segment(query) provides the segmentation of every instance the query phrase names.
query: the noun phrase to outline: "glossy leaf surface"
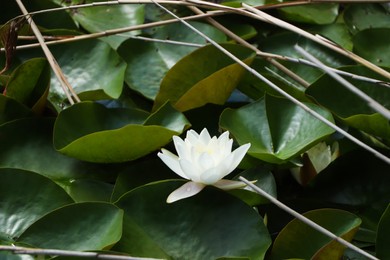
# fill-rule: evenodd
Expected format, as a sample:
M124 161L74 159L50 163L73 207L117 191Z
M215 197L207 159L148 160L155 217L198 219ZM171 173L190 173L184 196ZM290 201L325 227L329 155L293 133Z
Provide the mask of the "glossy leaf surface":
M314 98L318 102L329 109L335 114L343 119L348 124L376 136L380 136L388 140L390 139L390 127L386 119L382 116L378 114L369 106L367 102L363 102L361 98L347 90L344 86L330 79L329 76L324 75L307 89L306 93ZM387 108L390 108L390 89L384 86L378 84L374 84L356 80L349 80L352 84ZM365 68L357 66L358 67L349 67L345 68L346 71L370 77L377 77L377 75ZM348 104L354 104L353 106Z
M81 8L76 11L71 13L73 19L85 29L91 33L107 31L107 30L133 26L137 25L143 22L144 18L144 5L122 5L113 5L99 6L92 8ZM139 33L139 31L134 31L130 32L124 32L119 35L110 36L102 39L109 43L113 48L117 48L126 38L135 34ZM85 3L97 2L89 0L84 2ZM74 4L78 4L78 1L70 1Z
M263 259L264 255L270 244L270 239L261 218L252 208L241 201L222 191L208 188L195 196L172 204L167 204L165 200L169 193L184 183L180 181L167 181L154 183L137 188L122 196L116 205L125 210L123 237L113 249L123 251L133 255L163 258L188 259L211 259L223 256L247 256L257 259ZM238 221L241 225L235 225Z
M338 14L338 10L339 8L338 4L331 4L327 3L325 4L313 5L299 6L283 8L278 9L283 17L288 20L296 22L300 22L318 24L329 24L333 22L337 18Z
M65 110L58 116L54 130L54 145L57 150L66 155L90 162L121 162L133 160L145 155L159 148L169 142L173 135L179 134L188 126L188 122L182 114L171 108L165 106L150 116L145 112L136 109L106 108L98 103L84 102L73 106ZM83 115L87 119L80 123L79 121L79 115Z
M238 109L227 109L222 113L220 121L220 126L225 129L230 131L239 144L252 143L251 147L248 152L249 155L267 162L276 163L282 163L293 157L298 155L310 146L332 133L333 129L316 119L301 108L284 99L267 96L265 98ZM321 114L326 118L331 121L333 120L331 115L326 111L321 109L313 104L306 104L312 109Z
M59 207L72 203L73 201L62 188L49 179L33 172L18 169L0 168L0 234L7 236L10 241L16 240L28 227L45 214Z
M202 106L208 103L219 104L223 104L228 98L233 90L237 85L241 76L243 75L244 69L239 65L234 63L234 61L212 46L206 46L192 53L181 60L172 67L163 80L161 84L161 88L156 98L154 105L155 110L168 100L172 103L174 107L181 111L185 111ZM250 64L254 54L248 49L237 45L222 45L228 50L241 59Z
M44 106L47 97L50 80L50 68L48 63L46 59L40 58L36 58L27 61L20 65L12 74L8 82L6 89L6 95L31 108L38 106ZM43 103L42 105L37 104L40 100L41 98Z
M121 238L122 229L123 211L111 204L94 202L88 202L84 203L72 204L55 210L44 216L33 224L19 237L18 242L25 243L38 247L45 248L50 248L70 250L78 250L82 251L89 250L100 250L113 245Z
M330 238L315 230L299 220L295 219L286 225L275 240L271 255L272 259L300 258L304 259L319 258L338 259L343 255L344 247L335 242ZM359 218L351 213L345 211L333 209L321 209L308 212L303 215L313 221L337 235L342 237L347 240L351 240L361 222Z
M182 58L199 47L186 46L155 42L147 42L135 39L129 39L118 48L118 52L123 58L127 62L128 66L126 70L125 79L130 88L140 93L146 97L154 100L159 90L161 81L169 69ZM193 33L184 25L177 24L173 25L169 25L157 28L151 33L153 38L164 40L168 40L196 44L206 44L203 38ZM217 42L222 42L226 40L226 36L218 30L207 24L196 22L190 22L193 26L201 31Z
M117 98L121 95L126 64L114 50L107 44L99 40L91 39L67 44L63 46L53 46L51 49L70 84L81 99L86 99L91 100ZM51 90L50 94L51 100L61 103L66 97L62 88L57 78L52 75L51 84Z

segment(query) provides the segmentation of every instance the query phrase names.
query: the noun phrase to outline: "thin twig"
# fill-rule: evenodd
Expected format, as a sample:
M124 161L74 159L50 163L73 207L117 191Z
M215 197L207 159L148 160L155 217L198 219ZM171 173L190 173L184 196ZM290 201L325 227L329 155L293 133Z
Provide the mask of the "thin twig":
M242 4L248 11L248 16L273 24L285 29L292 31L309 39L324 46L353 60L367 67L381 75L385 77L390 79L390 73L374 64L359 56L347 50L346 50L334 43L329 40L324 40L324 38L314 35L295 26L291 24L279 19L259 10L248 5L244 3Z
M63 39L59 40L55 40L46 42L46 45L53 45L72 42L76 41L106 37L114 35L128 32L136 30L140 30L169 24L178 22L177 19L169 19L171 20L166 20L137 25L126 27L114 29L96 33L86 34L73 36L71 35ZM206 17L213 16L218 13L207 13L202 15L198 15L188 16L182 19L187 20L195 20L200 19ZM18 46L17 45L16 49L26 49L35 47L39 47L40 45L39 43L33 44L29 44ZM3 51L3 48L0 50Z
M48 48L39 29L26 9L21 0L16 0L17 3L22 12L25 16L26 19L29 23L46 57L50 65L57 77L60 82L63 89L70 103L70 104L74 104L74 101L71 96L72 95L76 102L80 102L80 100L63 73L58 64L56 60ZM71 95L69 93L70 91Z
M390 111L385 107L371 97L366 94L362 91L349 82L333 71L332 70L328 70L327 66L326 66L312 55L299 46L295 45L295 49L307 59L311 61L316 64L319 68L328 74L333 78L336 80L350 91L362 99L367 102L368 106L369 106L374 110L389 120L390 120Z
M309 219L304 216L296 211L292 209L275 198L270 195L259 187L255 185L240 175L239 179L256 192L267 199L272 203L281 209L285 211L299 220L318 231L336 241L346 247L370 259L379 260L379 259L375 257L354 245L342 238L336 235Z
M159 260L155 258L134 257L123 255L106 254L94 252L86 252L69 250L49 249L30 248L17 246L4 246L0 245L0 251L9 251L15 254L41 255L60 256L80 257L91 258L105 259L114 260Z
M359 146L370 152L385 162L390 164L390 158L377 151L353 136L327 119L317 112L313 110L280 88L272 82L255 70L242 61L209 37L203 33L187 22L182 19L172 12L163 6L155 2L156 5L175 18L209 42L214 46L240 65L245 69L272 88L292 102L303 109L314 117L333 129L346 137Z

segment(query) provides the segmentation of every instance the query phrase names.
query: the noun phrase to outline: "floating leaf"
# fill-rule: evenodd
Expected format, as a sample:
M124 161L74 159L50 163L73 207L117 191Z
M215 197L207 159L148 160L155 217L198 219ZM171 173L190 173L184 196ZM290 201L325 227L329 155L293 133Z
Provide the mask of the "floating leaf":
M122 195L131 190L148 183L165 179L172 179L177 178L177 175L172 172L157 156L153 157L133 164L126 168L123 172L118 175L112 195L111 201L115 201L119 199Z
M338 15L339 4L326 3L325 4L309 5L297 6L281 8L277 9L284 18L291 21L297 22L301 22L315 24L329 24L335 21Z
M191 53L191 54L185 57L173 66L162 81L160 91L157 96L154 105L154 109L156 109L169 100L175 108L181 111L185 111L202 106L208 103L219 104L224 104L238 83L245 70L224 54L213 46L208 45ZM253 59L253 52L246 48L238 45L228 44L224 44L223 47L236 56L247 63L250 63Z
M324 75L308 88L306 92L310 96L314 97L317 102L330 110L339 117L346 123L353 127L357 128L371 134L385 139L390 141L390 127L387 119L377 113L371 108L367 102L363 102L361 98L351 92L341 84L331 79L328 75ZM390 88L381 85L364 82L360 80L354 80L350 79L349 81L355 86L368 95L389 109L390 107ZM368 69L360 66L342 68L343 70L367 77L378 78L376 74ZM334 98L336 97L343 97L341 98Z
M119 5L112 5L96 6L92 8L80 8L71 13L73 19L80 24L83 28L92 33L105 31L110 29L114 29L133 26L144 23L144 6L135 4L127 5L121 4ZM138 31L131 32L126 32L116 35L103 38L103 40L107 42L115 49L128 37L140 32ZM101 2L104 0L98 1L87 0L83 2L86 3ZM79 0L72 0L72 5L79 4Z
M378 225L378 228L376 242L376 256L380 259L386 259L390 257L389 247L390 241L390 239L388 235L390 231L390 205L389 205L386 210L383 214Z
M115 173L118 167L113 165L96 165L79 161L65 156L56 151L53 147L52 133L54 120L50 118L24 118L7 123L0 126L0 145L3 149L0 149L0 167L5 168L17 168L32 171L38 173L58 182L62 182L67 183L72 180L83 178L92 178L102 180L115 180Z
M125 76L125 80L131 89L139 92L147 98L154 100L159 90L161 81L169 69L179 60L186 55L193 51L197 47L174 45L166 43L150 42L146 42L141 40L129 39L118 48L118 52L128 64ZM153 38L176 41L188 43L206 44L205 40L201 37L195 34L184 25L175 24L157 28L153 33ZM193 26L201 31L217 42L221 42L226 40L226 36L221 32L210 25L197 22L190 22Z
M273 53L295 58L305 58L295 50L294 46L297 45L303 48L325 64L332 67L339 67L345 65L352 64L351 60L335 52L308 39L291 32L281 32L273 35L259 42L259 46L262 51ZM298 66L289 62L280 62L292 71L304 79L309 83L313 83L319 76L323 74L320 70L306 66ZM289 79L285 76L283 76L284 79Z
M109 45L99 40L86 40L70 43L59 46L52 46L51 50L55 56L68 81L75 91L83 99L103 99L118 98L122 91L126 63L120 57ZM50 93L50 98L55 104L60 103L67 98L57 78L52 75Z
M261 217L251 207L225 192L211 188L207 188L197 195L188 199L169 204L165 201L169 193L184 183L180 181L168 181L149 184L133 190L123 195L116 204L125 211L123 236L113 249L128 253L135 256L143 256L170 259L213 259L224 256L247 257L254 259L263 259L271 241Z
M390 184L389 165L370 153L365 151L358 150L339 157L323 171L315 177L315 179L310 183L305 193L305 197L315 201L335 203L339 205L345 205L356 208L356 214L363 219L362 226L357 235L357 240L368 242L375 242L378 220L388 205L390 196L390 191L388 188Z
M6 89L6 95L31 108L36 107L36 112L40 112L43 110L47 96L50 82L50 68L48 63L46 59L41 58L29 59L31 60L26 61L14 70L8 82Z
M272 196L277 198L276 183L274 177L270 171L262 168L252 168L254 169L249 169L239 174L234 180L238 179L239 175L251 181L255 181L254 184ZM239 198L245 202L249 205L254 206L261 204L265 204L269 203L269 200L263 197L257 193L252 190L252 189L248 187L244 189L237 189L229 190L228 192L233 195Z
M24 231L40 217L56 208L72 203L73 201L62 188L49 179L33 172L18 169L0 168L0 234L6 235L11 242L19 237Z
M379 66L390 67L390 55L386 55L390 52L390 27L388 28L379 28L367 29L359 32L353 37L354 51L355 53Z
M122 229L123 211L112 204L95 202L86 202L82 203L73 204L57 209L42 217L33 224L19 237L18 242L23 243L42 248L47 248L82 251L89 250L101 250L114 244L121 238Z
M222 114L220 120L220 126L225 129L230 131L237 140L239 144L251 143L251 147L248 152L249 155L267 162L274 163L283 163L292 158L298 155L324 138L334 132L334 130L309 114L304 110L286 99L277 98L270 96L266 96L265 98L235 110L227 108ZM330 113L313 104L304 103L310 108L332 122L333 119Z
M189 124L185 117L176 110L167 108L168 104L147 118L148 114L139 110L133 109L114 108L110 109L105 107L101 104L89 102L84 102L75 105L61 112L58 117L54 129L54 145L57 150L66 155L90 162L123 162L137 159L165 145L171 140L172 136L180 134ZM80 115L85 119L80 123Z
M9 121L21 118L32 116L32 111L27 107L24 105L18 102L13 99L3 95L0 95L0 125Z
M342 257L345 247L301 221L297 219L295 219L286 225L276 238L272 249L271 258L274 259L287 259L291 258L312 259L339 259ZM302 214L306 217L332 232L336 235L341 237L350 242L362 221L355 215L346 211L331 209L318 209Z
M346 6L344 14L344 19L345 23L349 28L349 29L354 35L358 32L366 29L375 28L390 28L389 14L384 6L379 4L371 3L373 4L368 3L361 4L355 4Z
M113 190L113 185L102 181L90 179L80 179L76 180L72 180L67 186L63 187L72 198L76 202L101 201L110 202L111 194Z

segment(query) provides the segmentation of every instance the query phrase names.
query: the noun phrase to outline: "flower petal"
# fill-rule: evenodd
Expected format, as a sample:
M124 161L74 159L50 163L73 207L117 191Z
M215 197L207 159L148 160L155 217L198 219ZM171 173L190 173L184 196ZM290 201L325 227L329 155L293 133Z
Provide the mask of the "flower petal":
M190 156L190 152L188 148L187 149L187 145L180 137L176 136L173 136L174 145L180 159L181 158L188 159Z
M162 152L160 152L157 154L158 156L170 169L183 178L188 179L190 178L185 174L182 169L180 165L178 156L165 149L161 149Z
M226 143L229 139L229 131L225 131L222 135L218 137L218 140L220 144L222 143Z
M207 153L202 153L199 157L197 162L200 167L203 171L211 168L215 167L215 163L213 159L213 156L211 156Z
M193 145L197 144L199 141L199 134L197 133L193 130L189 130L188 132L187 130L187 134L185 140L187 142L188 142Z
M246 184L240 181L235 181L231 180L221 179L212 186L214 186L221 189L226 190L238 189L246 187Z
M200 141L205 145L206 145L210 142L211 138L209 133L207 129L205 127L201 132L199 136Z
M179 200L193 196L200 192L206 185L203 184L190 181L186 183L171 193L168 197L166 201L168 203L172 203Z
M223 178L224 177L233 171L239 164L249 149L251 145L252 144L248 143L239 147L235 150L227 157L226 156L225 160L220 163L222 167L227 167L225 170L225 175L221 177Z
M221 170L221 167L213 167L201 173L200 178L200 182L205 184L208 185L213 185L224 177L224 173L222 168Z
M195 182L200 182L200 177L199 179L200 174L200 170L198 166L199 165L195 165L191 162L185 159L180 159L179 161L180 167L185 174L188 178L189 179Z

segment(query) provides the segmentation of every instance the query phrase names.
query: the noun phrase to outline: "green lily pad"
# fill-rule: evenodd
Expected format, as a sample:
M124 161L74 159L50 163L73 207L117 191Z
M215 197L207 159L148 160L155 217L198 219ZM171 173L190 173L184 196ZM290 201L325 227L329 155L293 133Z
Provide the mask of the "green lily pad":
M208 103L219 104L223 105L239 82L245 71L242 67L213 46L208 45L193 52L176 63L168 72L162 81L160 90L155 100L154 109L156 109L169 100L175 108L181 111L185 111L202 106ZM249 64L254 59L254 53L250 50L239 45L228 44L221 45L237 57Z
M118 52L127 63L128 65L125 76L125 80L129 87L150 99L154 100L159 90L161 81L169 69L179 60L197 48L197 47L174 45L166 43L150 42L146 42L142 40L128 39L118 48ZM179 41L187 43L206 44L203 38L195 34L184 25L180 24L175 24L157 28L153 32L152 37L157 39L166 40ZM190 22L193 26L201 31L217 42L221 42L226 41L226 36L221 32L210 25L197 22Z
M390 28L374 28L368 29L358 32L353 38L354 50L355 53L379 66L390 67L390 55L386 55L390 52Z
M73 180L64 187L66 191L72 198L76 202L85 202L100 201L109 202L110 200L113 189L113 185L106 182L101 181L92 179L79 179L77 180Z
M262 219L250 206L223 191L211 188L207 188L195 196L172 204L167 204L165 200L170 193L185 182L179 181L168 181L149 184L133 190L122 196L116 205L125 210L123 236L113 249L135 256L141 256L171 259L213 259L224 256L247 257L254 259L263 259L271 241Z
M276 198L277 197L276 184L275 180L271 172L267 169L257 167L259 168L254 168L246 170L237 175L233 180L239 180L238 177L241 176L251 181L255 181L254 185L258 186L260 188L272 196ZM252 190L248 187L244 189L237 189L229 190L228 192L233 195L239 198L250 206L254 206L262 204L268 204L270 201Z
M277 9L283 18L292 21L297 22L301 22L313 24L329 24L334 22L338 15L339 5L331 3L326 3L324 4L308 5L279 8Z
M117 180L116 180L114 189L112 193L111 200L113 202L117 201L123 194L140 186L145 185L152 182L167 179L173 179L179 177L156 156L154 157L132 164L119 174Z
M247 153L254 157L267 162L280 164L286 162L290 159L298 155L334 132L334 130L309 114L301 108L286 99L277 98L270 96L266 97L250 104L235 110L228 108L221 114L220 125L222 128L230 131L240 145L247 143L251 143L251 147ZM310 108L332 122L333 119L330 113L311 103L304 103Z
M349 28L349 29L354 35L358 32L366 29L375 28L390 28L389 13L387 12L385 7L379 4L371 3L367 3L361 4L355 4L346 6L344 14L344 19L345 23Z
M148 117L148 113L133 109L115 108L109 109L100 104L91 102L84 102L75 105L61 112L56 121L54 129L54 147L60 152L66 155L80 159L85 161L105 163L112 162L123 162L137 159L165 145L171 140L172 136L180 134L189 124L185 117L179 112L171 108L167 104L153 114ZM84 118L80 123L80 116Z
M6 95L31 108L35 108L36 112L40 112L43 110L47 96L50 82L50 68L48 63L46 59L42 58L35 58L26 61L14 70L8 82L6 89Z
M273 53L294 58L305 58L295 50L294 46L297 45L303 48L325 64L331 67L340 67L344 65L352 64L351 60L335 52L308 39L291 32L281 32L268 37L260 42L259 41L259 46L262 51ZM311 84L320 76L324 73L315 68L295 64L290 62L280 62L285 66ZM277 70L278 73L284 74ZM288 78L284 76L284 78Z
M337 204L355 208L355 212L363 221L361 228L356 236L356 240L367 242L375 243L375 239L379 220L388 205L390 196L390 192L388 188L390 184L389 165L367 151L357 150L346 154L338 158L323 171L314 178L307 188L305 196L311 200Z
M86 202L82 203L72 204L55 210L42 217L33 224L19 237L18 242L23 243L42 248L46 248L83 251L88 250L100 250L112 246L120 239L122 231L123 211L112 204L96 202Z
M29 108L17 101L4 95L0 95L0 125L9 121L10 121L21 118L32 116L32 112Z
M81 8L74 10L71 14L72 18L83 27L83 28L92 33L107 31L107 30L133 26L144 23L144 6L135 4L119 4L117 5L111 5L97 6L90 8ZM131 32L124 32L119 35L115 35L103 38L103 40L110 44L115 49L130 36L139 33L139 31L133 31ZM79 4L79 0L72 0L70 4L74 5ZM87 0L82 3L102 2L103 0L97 1ZM63 6L67 2L58 0Z
M6 235L10 241L16 240L27 228L43 215L59 207L72 203L73 201L62 188L49 179L36 173L18 169L0 168L0 234Z
M375 112L367 103L351 92L339 83L331 79L328 75L324 75L308 88L306 93L314 98L318 103L327 108L349 125L356 128L364 131L369 134L383 138L386 140L390 140L390 127L387 119ZM390 109L390 88L377 84L378 85L357 80L348 80L355 86L380 103L387 108ZM380 79L376 74L368 69L361 66L354 66L350 67L342 68L343 70L364 76ZM343 97L341 98L334 98L336 97Z
M122 91L126 64L114 50L108 44L99 40L94 39L75 42L64 45L50 47L60 66L70 84L81 99L88 100L105 99L118 98ZM52 75L49 99L56 104L60 104L67 98L57 78Z
M386 259L390 257L390 253L388 249L389 243L390 243L390 239L388 235L390 231L390 205L389 205L386 210L383 214L378 225L377 237L376 242L376 256L380 259Z
M339 259L342 257L345 247L341 245L337 242L317 231L311 227L297 219L295 219L286 225L276 238L272 249L271 256L272 259L283 259L296 258L309 259L313 258L334 259ZM325 228L348 241L351 241L361 222L361 220L355 215L347 211L332 209L319 209L317 210L309 211L303 215Z
M100 180L115 180L118 167L112 164L102 165L97 165L80 161L63 155L53 148L53 129L54 119L48 118L23 118L6 123L0 126L0 145L3 149L0 149L0 168L13 168L22 169L35 172L45 176L57 182L67 184L74 179L89 178Z

